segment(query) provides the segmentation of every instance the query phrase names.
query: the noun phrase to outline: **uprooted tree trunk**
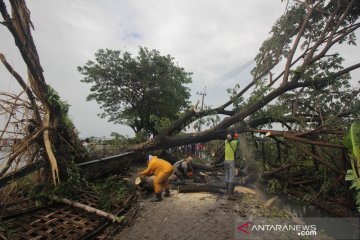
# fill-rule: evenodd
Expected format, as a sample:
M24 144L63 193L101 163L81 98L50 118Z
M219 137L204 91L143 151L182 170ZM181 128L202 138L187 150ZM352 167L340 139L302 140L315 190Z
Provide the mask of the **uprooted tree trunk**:
M0 59L4 65L17 81L26 93L29 100L32 113L31 119L35 133L29 132L30 139L34 137L39 148L45 148L45 157L50 163L53 181L56 186L60 181L60 174L66 173L65 169L59 169L59 165L58 160L53 151L53 148L58 149L64 149L58 146L66 144L60 139L64 139L68 142L74 142L69 139L70 133L70 129L59 131L59 128L65 129L61 122L64 113L60 111L58 107L49 99L51 88L46 84L36 47L32 37L31 30L33 25L30 19L30 12L27 8L24 0L9 0L12 16L8 13L6 5L3 0L0 0L0 11L4 20L2 24L7 27L13 36L16 44L28 69L28 79L31 85L27 85L23 79L12 67L6 60L4 55L0 53ZM10 155L9 159L12 160L16 159L20 150L28 147L27 142L21 143L19 149L15 154ZM0 177L8 170L4 168L0 175ZM42 135L37 134L42 132ZM8 165L11 165L11 160Z

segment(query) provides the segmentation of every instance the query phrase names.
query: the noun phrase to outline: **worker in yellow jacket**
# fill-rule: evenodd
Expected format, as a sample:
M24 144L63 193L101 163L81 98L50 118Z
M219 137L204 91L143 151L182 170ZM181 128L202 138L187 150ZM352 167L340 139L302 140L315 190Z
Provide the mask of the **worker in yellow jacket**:
M238 134L235 134L233 139L231 134L227 134L227 138L225 141L225 159L224 163L225 173L225 186L227 195L231 196L233 194L235 185L235 161L236 161L235 157L237 148L239 144Z
M156 156L149 155L148 160L148 166L145 170L138 173L138 175L142 176L146 176L155 175L154 182L153 181L154 186L155 196L152 200L154 202L163 200L162 199L161 194L162 194L162 190L165 189L165 193L164 196L166 197L170 197L170 195L168 179L171 175L173 172L173 167L170 163L165 160L161 159Z

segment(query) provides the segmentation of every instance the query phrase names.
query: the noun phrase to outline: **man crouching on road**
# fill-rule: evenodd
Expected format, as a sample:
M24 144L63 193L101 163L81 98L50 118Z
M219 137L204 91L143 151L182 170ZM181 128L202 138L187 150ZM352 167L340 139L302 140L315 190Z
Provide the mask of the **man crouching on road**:
M185 159L183 159L178 161L173 165L174 169L174 174L178 180L174 183L179 184L185 184L185 179L191 178L193 174L193 170L190 164L192 162L193 158L190 156L189 156Z
M155 175L154 182L153 180L155 194L154 198L150 201L154 202L161 201L162 199L162 190L165 189L165 193L164 196L166 197L170 197L169 185L168 180L173 171L173 167L170 163L165 160L161 159L156 156L149 155L148 158L148 168L143 171L138 173L139 176L146 176Z

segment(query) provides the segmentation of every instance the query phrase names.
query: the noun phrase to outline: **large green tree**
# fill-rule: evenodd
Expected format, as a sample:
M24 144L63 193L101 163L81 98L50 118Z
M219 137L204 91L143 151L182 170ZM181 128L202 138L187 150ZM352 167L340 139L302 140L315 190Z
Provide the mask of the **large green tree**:
M98 50L95 54L95 61L89 61L83 66L77 68L84 77L81 81L92 85L87 100L95 100L100 104L103 111L100 115L102 117L109 117L109 121L130 126L137 133L143 131L156 134L158 131L156 123L177 119L177 114L189 105L188 99L190 98L189 88L184 85L191 83L191 73L185 71L184 68L180 67L174 62L174 58L169 55L163 56L156 50L149 50L140 46L137 57L133 57L128 51L122 52L117 50L103 49Z

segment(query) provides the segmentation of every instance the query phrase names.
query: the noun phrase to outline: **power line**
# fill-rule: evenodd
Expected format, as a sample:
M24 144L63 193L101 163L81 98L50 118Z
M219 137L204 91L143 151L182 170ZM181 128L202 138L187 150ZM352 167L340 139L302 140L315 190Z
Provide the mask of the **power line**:
M240 72L245 68L246 68L252 64L254 61L255 63L255 60L251 60L247 62L246 63L241 65L234 70L225 75L224 77L231 77L236 75Z
M217 88L234 77L247 68L255 61L253 60L250 61L242 65L236 69L236 70L229 73L225 75L226 77L221 78L220 82L219 79L216 84L214 84L210 87L208 88L208 92L210 92L215 89Z
M197 91L197 94L202 96L202 106L204 102L204 97L206 94L206 88L208 93L212 91L220 86L237 75L248 67L256 61L254 59L240 65L238 65L229 72L222 77L215 81L214 81L207 85L206 84L203 92L199 91Z
M256 60L251 60L243 64L237 66L229 72L217 80L207 85L208 88L211 88L216 85L222 81L226 80L233 77L243 70L245 65L246 67L250 64L251 64Z

